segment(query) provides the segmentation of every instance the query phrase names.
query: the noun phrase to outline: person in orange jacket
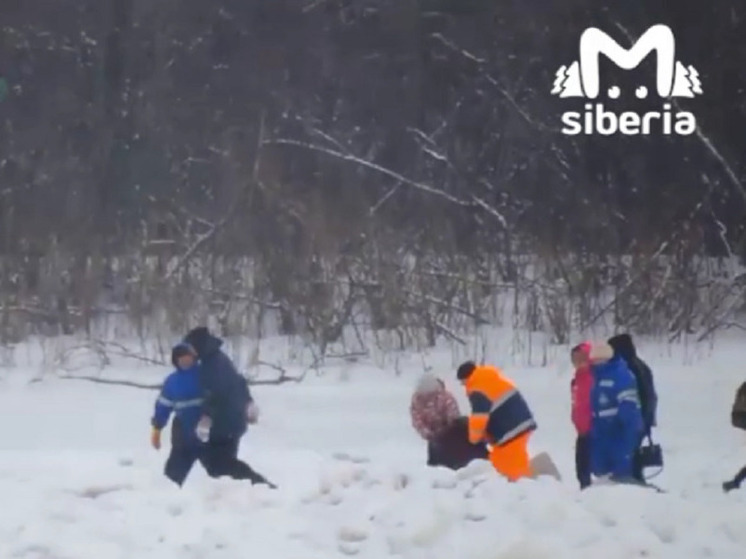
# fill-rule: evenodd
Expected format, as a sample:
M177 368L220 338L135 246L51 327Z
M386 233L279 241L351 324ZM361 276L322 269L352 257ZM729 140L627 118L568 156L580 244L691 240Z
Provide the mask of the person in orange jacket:
M459 366L456 377L464 386L471 405L471 413L468 419L469 440L473 444L484 442L490 446L489 459L496 470L510 481L534 476L528 449L529 438L537 425L527 403L512 381L503 375L497 367L486 365L477 366L474 362L469 361Z

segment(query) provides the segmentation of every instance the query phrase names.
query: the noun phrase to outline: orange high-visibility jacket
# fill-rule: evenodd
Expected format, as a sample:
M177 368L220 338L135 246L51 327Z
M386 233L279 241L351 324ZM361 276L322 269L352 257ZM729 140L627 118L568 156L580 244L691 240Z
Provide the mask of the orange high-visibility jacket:
M478 366L466 380L465 387L471 406L471 413L469 417L469 440L473 443L484 441L500 446L509 442L525 432L536 429L537 425L526 402L511 380L503 376L501 371L495 366Z

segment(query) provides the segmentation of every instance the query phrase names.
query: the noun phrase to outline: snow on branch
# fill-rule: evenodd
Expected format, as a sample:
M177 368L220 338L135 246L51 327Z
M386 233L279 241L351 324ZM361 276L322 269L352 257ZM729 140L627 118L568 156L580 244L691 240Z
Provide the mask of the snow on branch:
M203 245L213 238L232 221L242 208L239 202L248 193L252 186L259 184L258 175L260 153L260 149L263 142L264 132L264 114L261 115L260 124L257 141L257 152L254 161L254 166L252 177L244 183L243 187L238 191L225 217L216 223L209 226L210 228L207 232L199 236L179 259L174 267L169 270L164 279L165 282L172 278L191 258Z
M349 162L359 165L378 172L411 187L445 199L460 206L469 207L473 205L471 202L460 199L448 193L423 183L408 178L399 173L375 163L354 155L341 152L333 149L318 145L293 139L281 138L265 140L262 145L285 145L294 146L321 153Z
M488 61L481 58L460 47L439 33L433 33L431 37L453 52L475 64L480 68L484 77L508 102L525 121L534 127L541 130L558 132L558 130L536 121L516 100L514 96L508 92L502 84L493 76L484 69Z
M746 202L746 188L732 167L728 162L725 157L716 147L712 141L702 130L697 123L695 130L695 134L700 141L704 144L707 149L721 165L726 174ZM614 22L617 28L621 30L630 42L634 42L635 38L624 25L619 22ZM680 110L680 105L677 99L673 98L671 102L677 110Z
M163 384L148 384L125 380L111 379L107 379L93 376L81 375L62 375L57 378L68 380L78 380L102 384L120 386L124 386L141 389L150 390L160 390Z
M120 379L110 379L86 375L62 375L57 378L65 380L76 380L115 386L123 386L146 390L159 390L163 387L162 383L144 383ZM279 385L287 383L300 383L303 379L305 375L297 376L288 376L282 373L279 377L272 379L246 379L248 386L275 385Z

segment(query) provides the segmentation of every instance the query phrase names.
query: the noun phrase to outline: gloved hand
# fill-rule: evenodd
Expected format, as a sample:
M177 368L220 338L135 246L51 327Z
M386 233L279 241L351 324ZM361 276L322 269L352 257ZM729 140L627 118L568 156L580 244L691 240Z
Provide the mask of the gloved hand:
M200 441L204 443L208 441L209 439L212 422L210 418L206 416L203 416L198 423L195 432L197 437Z
M254 402L250 402L247 407L246 412L246 416L248 424L255 424L258 422L259 412L258 406Z
M161 433L160 429L153 427L151 431L151 446L158 451L161 447Z

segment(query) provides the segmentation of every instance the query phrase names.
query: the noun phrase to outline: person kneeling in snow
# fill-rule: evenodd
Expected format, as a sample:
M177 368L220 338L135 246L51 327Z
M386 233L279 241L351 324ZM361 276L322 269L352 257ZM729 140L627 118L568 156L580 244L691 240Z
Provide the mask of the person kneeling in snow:
M471 415L469 415L469 442L489 444L489 460L497 471L511 481L533 476L528 453L528 439L536 428L536 423L526 402L510 380L503 376L499 369L486 365L478 366L469 361L459 366L456 376L464 386L471 405Z
M559 479L560 475L548 454L542 453L531 460L528 451L528 442L532 433L537 427L529 406L512 381L503 375L498 368L486 365L478 366L472 362L467 362L458 367L457 378L464 384L472 409L468 421L468 438L473 445L482 442L487 443L489 450L489 459L496 470L511 482L524 478L532 478L538 475L547 474Z
M467 417L461 417L455 397L447 390L443 381L426 373L420 378L411 400L410 414L413 427L428 444L427 465L432 466L443 466L455 470L462 468L474 459L487 459L488 455L486 447L482 444L471 444L468 439Z
M644 429L641 407L635 378L622 357L614 352L607 343L592 344L589 355L594 382L591 392L591 402L593 415L590 434L591 460L592 473L598 477L607 477L616 482L639 483L634 477L634 456Z

